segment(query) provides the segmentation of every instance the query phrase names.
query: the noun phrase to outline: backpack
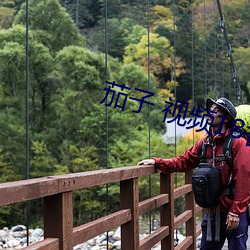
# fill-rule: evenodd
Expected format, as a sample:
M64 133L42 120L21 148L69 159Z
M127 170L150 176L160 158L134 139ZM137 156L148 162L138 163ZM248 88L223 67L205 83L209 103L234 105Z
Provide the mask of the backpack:
M222 192L229 196L230 199L233 199L233 183L230 177L230 180L224 192L221 187L221 170L213 166L213 163L206 162L206 154L207 144L203 143L202 146L201 161L197 168L194 172L192 178L192 184L194 196L196 203L200 206L208 209L207 237L206 238L207 241L212 241L211 211L211 207L215 207L215 241L220 241L220 208L219 199L222 193ZM233 139L235 138L230 135L226 139L223 146L223 151L224 157L218 157L212 160L215 161L219 161L226 160L232 172L233 160L231 151Z
M221 169L214 167L212 163L208 163L205 158L207 146L207 144L203 143L202 146L201 161L197 169L193 172L192 181L192 186L195 200L198 205L204 208L208 208L215 207L219 203L219 199L222 193L221 182ZM233 159L231 151L233 141L235 137L228 136L223 146L223 151L224 157L218 157L213 160L216 161L221 161L226 160L232 172L233 164ZM230 199L233 199L233 185L231 181L230 181L227 187L224 191L228 195Z

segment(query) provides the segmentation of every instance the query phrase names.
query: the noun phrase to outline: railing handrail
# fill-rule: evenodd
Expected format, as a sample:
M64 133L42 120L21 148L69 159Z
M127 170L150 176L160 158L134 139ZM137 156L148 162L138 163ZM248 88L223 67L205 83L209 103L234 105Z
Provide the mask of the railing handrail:
M0 186L0 206L21 202L44 197L70 191L101 185L139 177L142 176L147 176L156 173L155 167L148 165L150 166L135 166L121 167L112 169L98 170L68 174L36 178L25 180L20 180L11 182L1 183Z
M30 179L26 180L22 180L0 184L0 206L22 202L40 198L44 198L44 241L33 244L23 249L70 250L75 245L85 241L102 233L113 229L118 226L121 226L121 235L122 249L139 250L145 250L150 248L155 244L161 240L162 250L170 249L174 249L174 230L185 223L187 228L186 239L175 249L196 249L196 238L201 229L196 227L196 214L200 209L195 205L192 192L190 174L186 174L186 184L181 187L174 189L173 174L167 175L160 173L160 194L143 201L139 202L139 187L138 178L142 176L146 176L158 173L154 166L130 166L118 168L92 171ZM73 228L73 214L72 191L111 183L120 182L120 210L94 221ZM161 227L143 240L139 241L139 216L156 208L160 206L161 220ZM186 211L174 219L174 200L183 195L186 197L185 202Z

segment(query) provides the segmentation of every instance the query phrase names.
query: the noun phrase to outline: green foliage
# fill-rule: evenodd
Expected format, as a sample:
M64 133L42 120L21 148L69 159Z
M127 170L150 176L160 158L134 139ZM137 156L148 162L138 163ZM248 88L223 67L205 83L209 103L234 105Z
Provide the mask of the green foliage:
M206 35L204 32L204 4L202 0L193 1L193 21L190 1L182 0L177 2L157 0L150 3L150 14L144 1L123 0L119 1L89 0L84 1L62 0L29 0L29 91L30 177L37 177L134 165L140 160L154 156L169 158L182 153L194 142L191 135L178 141L176 153L174 145L165 145L162 140L162 135L165 131L162 112L169 97L186 101L192 99L192 83L196 84L194 104L203 106L206 92L211 96L230 95L229 87L222 88L230 75L228 62L224 55L226 51L222 42L223 36L219 34L217 18L218 14L212 0L207 1ZM25 117L26 113L26 27L25 1L21 0L14 1L6 0L0 2L0 91L0 182L24 179L25 175L26 131ZM222 0L230 40L234 49L235 63L240 77L245 100L249 100L250 83L248 70L249 46L249 1L244 0L238 1L228 0L226 6ZM74 224L78 225L84 222L95 219L106 213L106 185L85 190L74 191ZM14 225L24 220L24 204L0 207L0 225ZM140 201L148 198L150 190L152 195L159 194L159 176L155 175L150 179L146 177L140 178ZM108 186L109 212L119 209L119 183L113 183ZM30 223L42 225L42 200L32 202L30 208L31 214ZM138 110L140 103L128 97L141 99L146 95L135 88L156 93L149 101L155 106L144 103L140 113L131 112ZM123 91L118 87L111 89L116 92L112 103L111 92L104 102L108 86L106 80L132 88ZM183 184L183 174L177 174L175 183L176 187ZM119 92L123 94L119 96L118 105L122 105L127 94L126 106L124 110L115 105ZM108 13L104 12L108 3ZM178 200L178 210L182 206ZM206 63L204 56L206 44ZM208 89L204 91L205 83ZM150 44L148 48L148 37Z
M58 0L42 0L38 2L34 0L30 0L29 3L29 17L30 21L29 26L30 29L36 31L36 35L39 41L54 51L58 51L66 46L73 45L83 45L83 39L71 18L64 8L60 5ZM14 25L19 24L26 25L26 7L24 3L15 18Z

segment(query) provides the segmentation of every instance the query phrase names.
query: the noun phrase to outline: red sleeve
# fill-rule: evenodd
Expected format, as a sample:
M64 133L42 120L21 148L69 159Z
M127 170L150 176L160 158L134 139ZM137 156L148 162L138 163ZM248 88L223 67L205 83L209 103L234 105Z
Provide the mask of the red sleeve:
M246 140L242 138L238 138L240 139L235 139L232 146L232 152L234 161L233 164L233 174L235 186L234 193L234 200L230 209L230 211L239 215L245 211L250 200L250 147L246 145Z
M178 157L169 159L164 159L155 157L154 159L156 168L160 170L162 172L166 174L167 174L175 172L184 172L189 171L192 169L196 168L200 162L200 158L202 145L202 140L200 140L194 145L188 149L183 154Z

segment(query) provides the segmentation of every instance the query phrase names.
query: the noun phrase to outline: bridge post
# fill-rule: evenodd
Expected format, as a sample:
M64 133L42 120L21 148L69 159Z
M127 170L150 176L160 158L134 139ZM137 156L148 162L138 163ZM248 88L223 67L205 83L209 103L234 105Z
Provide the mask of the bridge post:
M131 211L132 220L122 225L121 226L121 249L138 250L139 250L139 195L138 178L134 178L134 179L125 180L120 182L120 203L121 209L130 209Z
M189 248L187 249L190 250L196 250L196 204L194 199L193 192L191 192L185 195L185 210L191 210L192 212L192 216L186 223L186 237L188 236L192 236L193 238L193 242ZM191 182L192 172L186 172L185 175L185 183L187 184L191 184Z
M161 241L161 250L173 250L174 248L174 181L173 174L168 174L168 175L161 173L160 174L160 193L163 194L169 194L169 201L168 203L161 206L160 214L161 220L161 226L168 226L169 228L169 234L166 238Z
M59 244L60 250L73 250L73 221L72 196L72 192L63 192L65 193L60 193L52 196L44 197L44 238L59 238Z

